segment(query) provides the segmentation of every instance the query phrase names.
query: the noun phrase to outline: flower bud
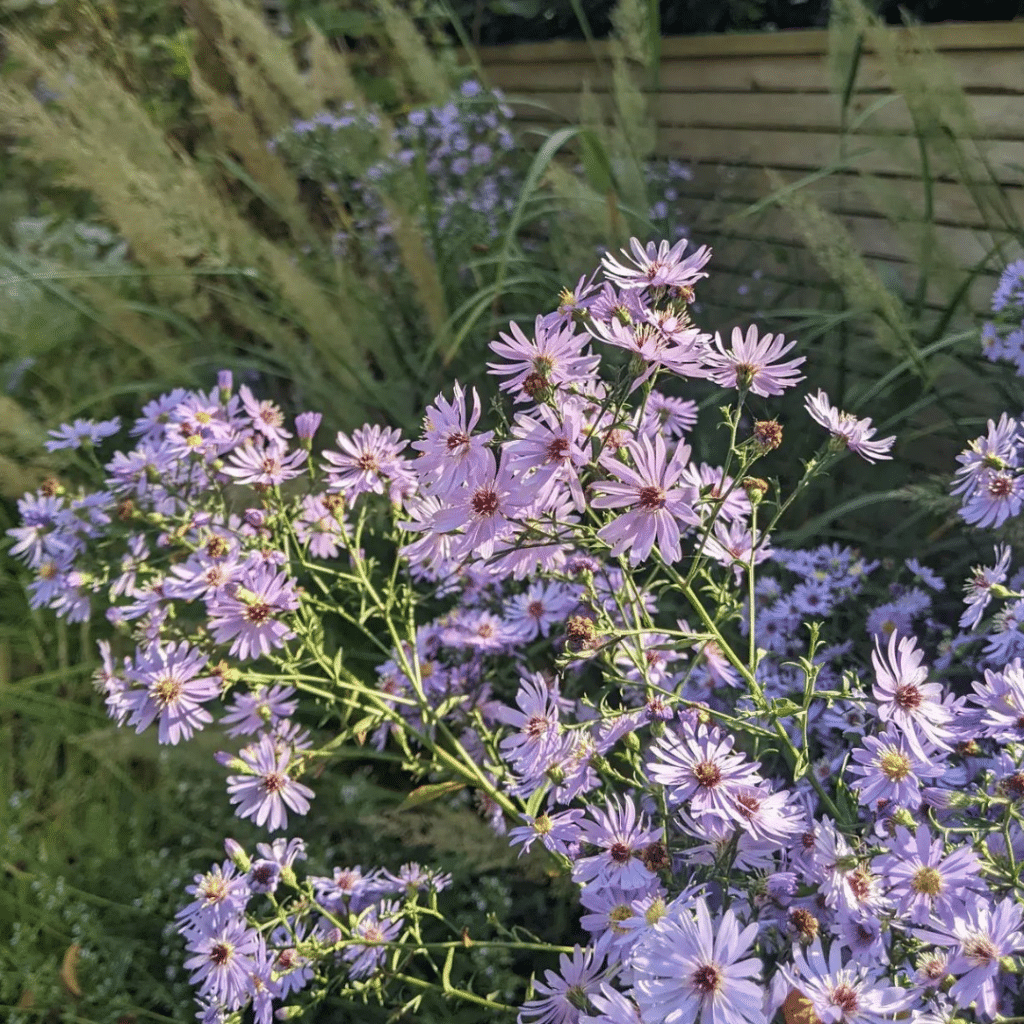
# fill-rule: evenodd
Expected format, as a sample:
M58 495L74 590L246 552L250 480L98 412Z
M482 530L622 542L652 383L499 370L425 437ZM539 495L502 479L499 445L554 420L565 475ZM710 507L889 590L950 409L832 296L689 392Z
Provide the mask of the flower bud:
M225 839L225 849L229 858L241 872L245 872L249 871L251 864L251 860L245 851L238 842L229 837Z
M769 488L768 482L761 478L747 477L742 480L742 485L752 505L757 506L768 492Z

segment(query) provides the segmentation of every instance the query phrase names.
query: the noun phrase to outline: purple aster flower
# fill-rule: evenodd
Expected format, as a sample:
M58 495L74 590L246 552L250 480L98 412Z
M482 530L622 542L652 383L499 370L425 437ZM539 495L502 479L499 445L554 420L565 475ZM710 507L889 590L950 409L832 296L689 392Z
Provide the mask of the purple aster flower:
M495 716L499 721L517 728L518 732L501 740L499 748L518 774L531 775L544 770L558 749L561 731L558 699L540 674L522 677L516 699L519 711L504 707L498 709Z
M1024 259L1009 263L1002 273L992 297L992 310L996 313L1002 312L1008 307L1019 307L1024 305Z
M535 818L529 815L525 816L526 825L512 828L508 833L510 845L522 845L521 855L529 850L535 840L539 839L543 846L550 851L569 857L571 849L578 844L581 834L581 823L585 813L577 808L550 814L542 814Z
M889 638L886 657L877 642L871 658L877 680L872 690L879 717L885 723L892 723L900 729L920 756L925 756L918 740L919 733L938 748L949 749L953 739L951 728L952 714L943 701L943 689L940 684L927 682L928 670L924 663L924 656L913 636L899 637L894 631Z
M602 481L593 485L596 496L591 503L596 508L620 508L628 506L629 510L602 527L597 536L611 545L613 557L628 552L630 564L635 565L647 558L656 542L661 557L671 564L682 558L680 524L695 526L701 521L694 509L699 494L694 487L678 484L690 455L689 445L678 443L671 460L667 459L665 442L660 433L652 440L646 436L630 441L627 446L635 466L631 467L616 458L604 457L601 464L618 479Z
M465 487L448 498L456 502L436 513L430 524L430 530L445 533L462 528L462 535L452 540L452 551L455 556L474 556L480 559L487 559L492 555L498 540L511 538L516 532L515 519L534 497L515 476L505 457L497 467L493 455L488 449L485 453L483 468L474 473Z
M858 419L851 414L839 411L832 407L824 391L819 390L816 396L806 396L805 406L813 419L828 430L837 443L859 455L870 463L885 459L891 459L890 451L895 440L895 436L876 440L872 440L876 432L871 426L871 419Z
M987 426L987 433L972 440L967 447L956 459L960 466L955 475L954 485L951 489L952 495L967 495L978 489L986 472L999 471L1017 467L1020 462L1020 434L1021 426L1018 420L1003 413L997 423L989 419Z
M381 894L393 894L406 897L416 892L442 892L452 884L452 874L428 869L415 862L407 862L401 866L397 874L384 869L380 872L375 885Z
M966 495L959 514L969 524L981 527L998 527L1008 519L1019 515L1024 495L1024 479L1009 470L998 470L984 469L979 475L974 492Z
M739 327L732 328L732 348L726 350L720 336L716 333L714 343L717 351L708 355L707 364L710 368L709 378L721 386L743 390L762 397L780 395L805 378L796 371L806 360L804 356L785 362L779 360L797 344L791 341L787 346L783 335L765 334L759 340L756 326L749 326L745 336Z
M308 544L310 555L317 558L332 559L338 556L339 549L337 541L346 534L344 522L344 500L340 494L304 496L299 516L294 520L296 535L302 543Z
M230 726L227 732L228 736L252 735L266 728L271 728L294 713L298 705L293 687L277 685L269 687L259 684L250 692L236 694L226 714L221 720L221 725Z
M247 877L239 874L237 866L230 860L220 865L213 865L208 873L195 875L193 883L184 890L194 897L193 901L178 911L175 916L183 931L200 929L204 922L215 927L242 915L250 899L251 891Z
M231 641L230 654L242 660L248 660L268 655L272 649L280 647L295 634L277 617L284 613L294 611L299 607L299 600L294 588L294 583L285 572L277 572L271 564L260 563L248 568L231 588L215 597L208 604L209 624L215 643L222 644Z
M821 1024L886 1024L900 1011L912 1006L920 998L917 993L891 985L882 979L877 969L852 963L843 967L840 943L834 943L826 962L819 938L805 951L796 950L793 955L793 967L782 966L783 975L811 1004Z
M309 799L315 795L312 790L292 778L288 773L292 765L292 748L265 734L257 743L244 748L235 759L228 755L218 755L218 759L232 767L239 767L245 773L228 777L228 790L232 804L237 805L235 813L242 818L251 818L259 826L266 826L270 832L283 829L287 823L287 808L302 816L309 811Z
M890 805L915 810L921 805L921 778L934 778L945 774L945 768L928 757L920 743L913 744L891 724L883 735L863 737L863 746L855 748L852 753L853 764L848 765L847 773L862 777L852 785L861 804L871 807Z
M233 919L208 928L199 927L187 936L187 951L194 955L185 960L185 968L194 972L190 978L191 983L198 986L200 997L209 999L230 1010L240 1009L248 1001L250 993L250 978L256 967L255 959L259 945L259 932L249 928L243 920Z
M186 740L213 720L211 714L201 705L220 696L220 681L214 676L200 674L209 663L206 655L182 641L164 646L157 644L137 654L128 674L130 679L137 685L124 695L124 707L130 716L127 723L140 733L159 717L158 743L175 745L182 740Z
M968 697L980 708L974 724L978 734L994 739L1001 743L1016 743L1024 740L1024 665L1020 658L1015 658L1000 671L984 670L985 682L975 681L971 684L975 692Z
M742 787L756 787L761 780L757 772L758 764L747 763L744 754L732 753L734 740L717 729L700 725L694 735L682 738L669 731L656 740L651 749L654 760L647 762L645 767L652 781L667 787L669 799L673 804L689 801L691 814L699 821L708 816L743 826L746 820L737 802L738 796L744 791Z
M339 432L335 440L341 452L325 451L323 457L326 463L325 469L330 491L344 493L349 504L362 493L383 493L387 484L390 498L395 501L410 492L414 483L414 476L404 458L399 454L409 443L401 438L401 431L368 424L349 435Z
M599 363L599 357L583 353L588 339L586 335L578 335L572 325L561 327L545 327L542 317L536 317L533 338L528 338L516 323L510 323L510 334L500 333L501 341L491 341L490 348L503 361L487 365L494 375L508 378L500 384L500 390L513 392L517 401L535 401L551 389L557 389L569 384L581 385L592 377Z
M959 624L962 629L975 629L982 617L984 611L991 599L991 589L993 585L1006 583L1012 549L1007 545L994 547L996 563L993 567L975 566L972 571L972 576L964 583L966 609L962 615Z
M645 889L655 876L653 872L646 864L645 849L660 841L661 830L649 828L643 815L637 815L632 799L626 795L622 804L609 800L606 812L592 805L588 810L592 820L584 819L581 826L581 841L601 848L601 853L579 859L573 867L573 880L580 883L596 880L603 886L616 886L625 890Z
M467 412L466 393L458 382L454 382L454 399L449 403L439 394L433 406L428 407L424 421L424 434L421 440L413 442L412 447L421 453L415 467L423 482L430 485L437 494L444 496L456 490L475 474L487 469L486 447L493 437L493 431L473 435L481 414L479 395L474 387L472 412Z
M381 895L377 883L379 871L371 871L368 875L363 874L360 865L350 868L333 867L333 877L321 876L311 876L308 880L313 885L316 900L324 909L333 913L360 913Z
M698 407L696 402L665 395L653 389L647 397L647 401L643 408L643 415L639 425L642 433L651 434L659 432L668 440L682 437L696 425L698 418Z
M756 922L741 930L732 910L726 910L717 921L713 921L703 898L697 898L692 905L668 916L640 942L633 952L634 992L644 1024L671 1024L688 1020L705 1024L767 1024L763 1007L764 991L758 980L762 966L760 960L750 954L759 929Z
M588 996L590 1002L599 1015L581 1014L578 1024L641 1024L639 1010L635 1003L606 983L602 983L599 991L591 991Z
M254 443L250 441L230 452L228 464L220 471L242 485L257 485L263 487L272 487L299 476L304 470L300 468L306 460L308 452L299 450L289 453L284 446L276 442Z
M631 391L648 381L660 367L686 378L702 378L706 376L705 363L708 351L707 346L710 336L695 328L667 333L647 315L643 321L623 323L615 318L607 323L596 321L588 325L593 335L607 344L624 349L647 365L633 381Z
M1022 927L1023 907L1009 896L993 906L983 899L971 900L962 914L957 914L943 932L918 930L917 936L938 945L956 948L947 965L948 973L959 977L948 993L956 1005L964 1007L974 1004L978 1013L990 1019L1000 1012L997 984L1002 970L1001 961L1024 948L1024 931Z
M511 597L505 609L506 621L528 642L540 636L547 637L555 626L562 624L578 604L578 589L555 582L540 581L531 584L525 592Z
M542 997L530 1000L523 1004L517 1019L519 1024L579 1024L580 1006L584 1005L589 995L597 989L602 975L603 958L591 946L583 950L577 945L571 958L566 954L560 954L559 973L546 969L544 981L534 980L534 990Z
M257 400L250 388L243 384L239 389L239 395L243 408L250 418L255 429L270 442L283 446L292 435L284 427L285 417L279 407L269 400Z
M400 905L393 901L385 901L362 912L352 931L352 938L360 941L347 944L342 953L342 959L349 964L348 971L350 977L356 979L368 978L379 970L387 956L387 948L379 944L395 941L402 928L403 922L400 916Z
M621 288L632 289L664 286L676 289L690 289L699 280L708 276L702 269L711 258L711 249L704 245L684 259L683 255L689 243L685 238L672 245L664 240L657 244L650 242L644 247L637 238L630 238L631 254L625 250L619 250L632 266L620 262L608 253L602 259L602 267L606 277Z
M85 445L95 445L101 440L117 433L120 428L120 419L116 417L106 421L92 421L84 419L76 419L73 424L62 424L58 429L48 432L53 440L45 441L45 448L51 452L63 449L77 449Z
M952 924L955 917L964 913L967 901L976 899L987 888L981 878L981 863L970 846L960 846L946 854L942 838L934 839L927 825L920 823L914 835L902 827L896 827L889 852L872 860L872 869L890 884L889 896L896 902L895 909L899 919L905 919L915 924L924 925L934 918Z
M532 414L518 414L512 430L512 438L503 445L503 451L508 453L511 469L524 476L531 470L530 484L535 490L538 501L544 501L548 493L557 486L567 486L577 511L584 511L586 504L578 472L589 463L589 434L585 426L582 407L576 401L568 400L556 411L548 406L538 406Z

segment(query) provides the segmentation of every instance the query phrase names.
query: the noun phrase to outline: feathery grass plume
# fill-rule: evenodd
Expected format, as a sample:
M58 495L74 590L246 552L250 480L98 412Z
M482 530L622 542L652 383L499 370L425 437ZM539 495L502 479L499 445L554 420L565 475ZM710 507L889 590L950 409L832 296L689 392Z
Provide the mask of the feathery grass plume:
M308 37L308 59L309 63L308 82L315 94L325 103L352 103L361 107L366 100L354 77L349 63L344 54L333 47L314 24L310 20L307 24Z
M296 66L287 42L274 32L262 17L239 0L199 0L216 18L220 28L213 40L223 61L230 71L238 92L253 102L252 111L262 122L264 131L270 135L282 129L289 121L293 113L308 117L323 105L324 97L318 96Z
M405 82L409 96L433 103L444 103L450 92L449 78L433 55L410 17L389 0L374 0L388 37L394 47L397 66L394 70L396 77L400 76Z
M765 173L776 194L774 198L792 217L806 244L826 272L841 287L849 307L862 310L874 318L876 338L881 346L893 352L912 356L916 349L913 331L905 308L899 298L892 293L862 255L847 229L837 217L827 212L802 190L787 189L781 176L771 169Z

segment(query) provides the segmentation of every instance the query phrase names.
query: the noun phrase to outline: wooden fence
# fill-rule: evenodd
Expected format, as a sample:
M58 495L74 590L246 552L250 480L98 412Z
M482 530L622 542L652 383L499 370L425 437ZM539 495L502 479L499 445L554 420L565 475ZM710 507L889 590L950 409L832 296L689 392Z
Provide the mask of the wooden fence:
M1007 258L1015 255L1012 226L1024 221L1024 22L938 25L921 29L919 37L900 29L887 30L884 40L868 35L861 44L847 104L828 58L830 33L819 30L663 39L656 78L640 79L658 124L657 153L693 164L693 174L680 203L692 209L693 237L715 243L717 276L734 277L739 295L755 264L777 294L808 299L806 247L790 215L774 207L756 223L734 217L771 191L766 169L792 182L829 166L837 170L808 186L815 199L842 218L856 245L884 277L912 290L923 254L934 259L936 245L962 267L975 267L1002 244ZM479 53L487 81L508 93L523 129L548 128L577 121L583 84L605 103L611 102L608 44L557 42L486 48ZM966 138L967 165L934 144L929 146L931 189L923 184L917 126L930 117L939 142L947 126ZM1000 260L997 256L969 291L974 308L985 309ZM926 255L920 251L923 221L937 225ZM938 285L927 298L934 309L947 301ZM903 54L894 61L885 54L890 43ZM917 37L934 53L914 52Z

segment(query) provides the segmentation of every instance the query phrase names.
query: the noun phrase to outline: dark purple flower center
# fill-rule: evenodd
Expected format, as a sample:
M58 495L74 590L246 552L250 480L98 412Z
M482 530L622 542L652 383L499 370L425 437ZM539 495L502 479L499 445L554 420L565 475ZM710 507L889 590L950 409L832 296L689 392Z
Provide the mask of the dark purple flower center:
M753 796L745 794L739 794L736 798L736 802L741 813L744 817L749 819L754 817L757 813L761 805L761 801Z
M287 971L291 969L297 961L296 949L286 949L279 951L277 959L278 965L282 970Z
M847 984L841 984L831 993L831 1003L845 1013L854 1013L858 1008L859 1004L857 992L853 987Z
M721 772L718 766L712 762L708 761L704 761L697 764L693 770L693 774L700 785L707 788L711 788L719 784L722 777Z
M610 848L609 852L613 861L619 864L624 864L630 860L632 853L631 848L626 844L622 842L616 842Z
M871 888L872 876L863 867L848 875L847 880L851 891L855 898L860 902L866 901L871 893Z
M268 885L273 882L276 874L275 865L268 863L264 863L255 866L252 870L252 877L254 882L259 885Z
M449 452L453 452L469 444L469 439L468 435L460 431L454 431L446 437L446 447Z
M562 462L567 458L570 446L568 440L561 438L554 438L546 447L546 452L548 461L555 462Z
M712 994L722 986L722 974L714 964L706 964L699 967L692 976L692 982L695 988L703 995Z
M638 505L641 510L647 512L651 512L656 511L664 507L666 502L666 495L664 490L656 486L646 486L639 489L638 494Z
M543 735L547 732L548 726L548 720L544 717L535 715L529 719L526 725L525 732L530 736L535 738Z
M923 700L922 695L918 687L912 684L907 684L897 688L894 697L895 703L900 707L906 710L912 710L917 708L921 705Z
M540 601L532 601L527 607L527 611L530 616L538 620L544 615L544 604Z
M963 939L963 954L976 966L985 966L998 958L998 950L989 937L984 935L976 934Z
M268 794L275 794L285 789L289 780L288 776L275 771L267 774L263 776L263 787Z
M988 485L988 490L990 495L995 498L1005 498L1012 494L1013 490L1013 481L1012 477L1005 473L1000 473L993 476Z
M231 944L225 942L221 942L213 945L210 950L209 956L212 963L218 967L222 967L229 962L233 958L234 948Z
M376 455L371 452L365 452L360 455L356 461L356 465L362 470L375 472L379 471L379 464Z
M250 623L256 625L262 624L271 616L272 610L271 606L264 602L258 601L246 607L244 615L245 620Z
M473 513L479 516L490 516L494 515L498 508L499 502L497 492L490 488L483 487L476 490L471 500L471 506Z

